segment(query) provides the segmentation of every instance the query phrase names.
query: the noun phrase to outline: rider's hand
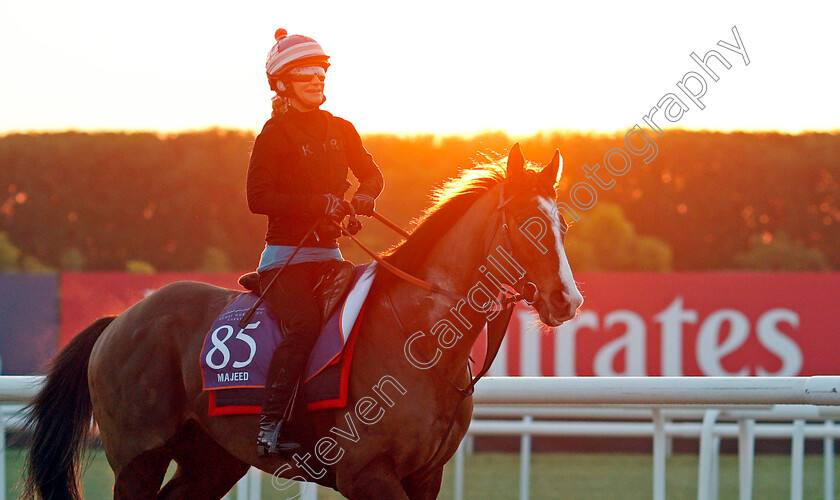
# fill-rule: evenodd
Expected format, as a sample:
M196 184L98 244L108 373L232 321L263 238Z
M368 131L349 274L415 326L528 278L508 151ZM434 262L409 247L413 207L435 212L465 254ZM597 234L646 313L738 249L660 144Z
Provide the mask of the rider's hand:
M316 233L319 239L327 239L327 240L339 238L342 234L340 229L333 221L324 219L320 221L316 230Z
M332 194L323 195L326 200L326 205L324 211L324 215L328 216L338 222L340 222L346 217L355 213L352 205L345 200Z
M346 227L348 232L352 235L357 234L362 228L362 224L355 216L351 216L348 221Z
M351 204L355 210L356 214L371 217L373 216L375 204L374 199L372 196L362 193L356 193L352 199Z

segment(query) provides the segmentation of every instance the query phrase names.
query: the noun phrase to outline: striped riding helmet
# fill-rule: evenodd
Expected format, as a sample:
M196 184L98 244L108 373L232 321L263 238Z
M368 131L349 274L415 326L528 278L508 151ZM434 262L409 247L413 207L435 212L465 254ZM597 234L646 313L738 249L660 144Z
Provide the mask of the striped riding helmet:
M325 70L329 67L328 58L320 45L313 39L300 35L288 35L286 29L280 28L275 33L276 42L269 53L266 62L266 70L269 80L277 78L296 67L305 66L322 66Z

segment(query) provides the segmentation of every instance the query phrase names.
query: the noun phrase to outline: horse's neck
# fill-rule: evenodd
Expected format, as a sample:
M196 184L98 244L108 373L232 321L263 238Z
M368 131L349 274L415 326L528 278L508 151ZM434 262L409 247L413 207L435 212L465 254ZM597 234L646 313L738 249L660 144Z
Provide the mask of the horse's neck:
M489 245L498 225L495 190L491 191L477 200L474 204L430 250L426 265L417 273L420 277L444 289L465 296L483 277L480 270L485 262ZM449 375L451 380L463 371L473 346L486 321L484 314L476 312L471 306L437 293L431 293L408 284L399 284L399 292L411 303L420 304L419 310L412 311L411 332L422 331L426 336L425 351L430 354L440 349L441 357L435 368ZM441 348L433 331L454 326L462 336L450 348Z
M478 199L466 213L454 223L451 229L430 249L430 253L421 274L440 286L464 295L482 276L479 270L486 258L490 239L495 232L497 212L494 210L496 199L493 195L494 190Z

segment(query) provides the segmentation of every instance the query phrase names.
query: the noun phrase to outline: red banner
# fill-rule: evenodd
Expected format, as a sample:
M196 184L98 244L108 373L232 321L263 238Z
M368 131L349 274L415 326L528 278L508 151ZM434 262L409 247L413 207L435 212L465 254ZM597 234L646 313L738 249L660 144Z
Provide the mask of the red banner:
M575 276L586 300L577 318L553 330L544 329L530 309L523 307L517 309L502 350L491 371L490 375L601 376L736 376L740 375L777 376L832 375L840 373L840 273L680 273L668 274L634 273L589 274L581 273Z
M689 375L727 376L732 375L824 375L840 373L840 312L840 273L612 273L575 275L586 301L578 317L556 329L546 329L529 308L522 306L516 310L504 345L490 375L602 376ZM238 289L237 274L163 273L148 275L120 273L66 273L61 276L61 346L99 316L119 313L162 285L181 280L195 280ZM478 362L483 358L483 342L479 342L474 352Z

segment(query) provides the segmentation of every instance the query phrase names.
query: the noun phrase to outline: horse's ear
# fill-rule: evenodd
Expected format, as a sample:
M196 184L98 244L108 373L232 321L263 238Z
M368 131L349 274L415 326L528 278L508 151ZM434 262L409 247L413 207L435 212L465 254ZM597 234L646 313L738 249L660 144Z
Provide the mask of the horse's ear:
M507 161L506 180L515 181L522 178L524 174L524 165L525 161L518 143L515 143L510 150Z
M558 148L551 160L541 171L540 174L544 181L553 187L559 180L562 173L562 169L563 161Z

